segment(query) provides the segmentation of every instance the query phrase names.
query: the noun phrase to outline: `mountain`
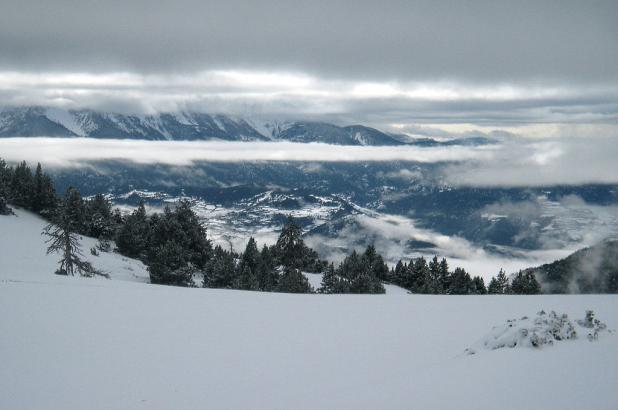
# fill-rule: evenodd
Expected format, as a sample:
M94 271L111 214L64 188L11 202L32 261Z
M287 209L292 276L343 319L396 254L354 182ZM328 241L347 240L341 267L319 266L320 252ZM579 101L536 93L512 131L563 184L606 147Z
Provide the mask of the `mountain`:
M618 293L618 240L612 240L608 239L596 245L579 250L565 258L539 267L527 269L526 271L532 271L541 283L545 293Z
M166 113L151 115L134 115L88 110L67 110L43 107L20 107L0 110L0 137L29 137L40 136L63 137L117 138L126 139L167 140L282 141L287 141L307 143L314 142L342 145L403 145L403 142L391 135L372 128L359 125L343 127L327 123L302 121L288 122L261 122L220 114L212 114L192 112Z
M494 142L488 138L462 138L442 142L431 139L416 140L406 136L383 132L373 128L361 125L340 126L324 122L310 121L270 121L219 114L191 112L162 113L150 115L130 115L111 112L104 112L85 109L73 110L33 106L35 107L16 107L0 110L0 137L77 137L164 140L213 140L236 141L288 141L302 143L316 142L336 145L373 146L416 145L420 146L459 145L482 145Z

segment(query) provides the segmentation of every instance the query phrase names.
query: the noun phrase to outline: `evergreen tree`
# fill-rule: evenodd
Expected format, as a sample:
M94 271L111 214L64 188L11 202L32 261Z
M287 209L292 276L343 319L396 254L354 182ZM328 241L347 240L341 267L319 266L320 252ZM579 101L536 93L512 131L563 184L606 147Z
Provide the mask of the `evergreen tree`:
M347 256L337 269L337 273L342 279L347 281L350 293L384 293L385 289L379 279L374 275L369 262L365 256L360 256L355 250L348 257Z
M272 291L276 289L279 280L279 276L275 264L274 256L272 254L272 250L268 246L264 245L260 253L257 269L258 286L261 291Z
M149 258L149 265L148 269L150 274L151 283L179 286L191 286L193 282L192 278L195 271L194 267L185 258L185 252L181 245L174 241L170 240L156 247Z
M43 173L42 168L40 163L38 163L34 176L34 190L31 202L31 209L35 212L48 217L52 215L57 205L58 200L56 194L51 178L47 175Z
M59 261L60 267L55 273L61 275L67 275L74 276L76 272L83 276L91 276L94 272L90 265L82 260L83 255L80 248L78 235L73 232L74 224L65 203L60 210L57 216L55 224L51 223L46 226L41 234L48 236L46 242L48 244L47 254L54 253L61 253L62 257Z
M0 158L0 197L1 197L8 201L11 197L10 186L11 186L11 182L13 178L13 169L7 165L5 161Z
M469 274L462 268L457 267L452 274L451 279L451 285L449 291L450 294L457 295L465 295L470 293L471 287L471 278Z
M287 220L284 226L275 246L276 252L280 263L285 266L301 268L302 264L304 243L302 239L302 232L300 227L290 215Z
M439 280L441 289L443 293L447 293L450 286L450 282L451 278L448 263L445 257L440 261L439 270Z
M142 201L129 217L128 216L116 235L116 244L121 254L131 257L143 258L148 246L150 231L149 221L147 219L145 207ZM162 239L150 245L154 248L163 245L164 240ZM166 233L163 231L162 236L164 237ZM160 225L152 223L156 226ZM157 222L160 219L156 218Z
M496 277L492 278L488 287L488 293L493 294L503 294L510 293L510 289L508 279L505 272L501 269Z
M524 271L526 272L519 271L515 276L512 281L511 290L513 294L537 294L541 293L541 289L539 283L535 277L533 272L529 271Z
M307 278L303 275L299 269L294 268L286 266L280 279L277 289L279 292L290 293L309 293L314 292Z
M317 290L321 293L334 294L346 293L350 293L349 284L344 280L336 273L334 265L331 263L325 271L322 278L321 287Z
M221 246L217 245L214 250L212 257L206 265L204 281L204 287L217 288L232 288L235 277L236 264L233 255L229 252L225 251Z
M115 224L112 217L112 206L109 200L107 200L103 194L96 194L93 198L87 201L86 206L86 212L88 215L86 226L87 231L89 236L104 239L111 239L113 236L115 228Z
M411 270L411 282L408 288L411 292L418 293L428 293L429 286L428 285L429 279L430 277L429 268L426 261L424 257L418 257L413 263L411 262L409 267Z
M498 282L496 278L497 277L492 277L487 288L488 294L501 294Z
M259 290L259 283L257 273L252 270L248 265L239 265L238 269L239 275L238 273L236 288L244 290Z
M206 231L199 220L198 216L191 208L190 202L186 200L180 200L171 216L175 223L177 228L174 232L174 238L188 253L187 260L200 269L204 268L212 253L212 247L211 243L207 238Z
M381 255L377 253L373 245L369 245L366 250L363 256L369 266L369 268L371 275L380 281L390 282L391 278L390 276L388 267L384 261Z
M471 279L470 289L469 293L472 294L483 295L487 293L487 290L485 286L483 278L479 276L476 276Z
M70 222L71 228L74 232L87 233L85 228L86 214L85 205L80 193L77 189L71 186L67 190L63 202L63 212Z
M11 197L9 199L14 205L26 208L31 210L31 206L34 192L34 183L32 173L25 161L23 161L17 166L12 174L12 178L10 188Z
M410 271L405 263L399 260L394 269L391 275L393 283L399 286L409 289L411 286L411 278Z
M440 263L437 256L433 256L435 257L429 262L429 274L428 281L426 284L426 289L427 293L434 294L439 294L443 292L441 284L441 274Z

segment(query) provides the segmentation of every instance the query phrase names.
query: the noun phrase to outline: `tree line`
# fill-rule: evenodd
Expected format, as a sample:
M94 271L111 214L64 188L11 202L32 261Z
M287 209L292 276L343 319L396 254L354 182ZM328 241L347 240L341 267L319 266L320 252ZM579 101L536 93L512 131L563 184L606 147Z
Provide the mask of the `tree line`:
M423 256L406 263L400 261L390 270L382 257L371 244L361 253L354 251L337 266L320 259L317 253L305 244L300 226L289 216L276 243L271 246L263 245L260 249L254 238L250 238L242 253L212 245L205 228L191 207L191 201L181 200L173 207L166 206L162 212L148 213L142 201L130 214L122 214L102 193L85 199L76 188L69 187L62 198L56 193L52 179L44 173L39 163L33 173L25 161L12 168L0 158L0 214L11 213L8 203L35 212L51 222L44 230L49 242L48 253L57 252L63 255L56 273L67 275L79 274L89 276L100 274L88 263L83 261L77 235L85 235L100 239L98 245L90 251L94 254L111 251L113 240L116 245L116 251L125 256L139 259L147 266L152 283L181 286L196 286L196 278L200 278L203 287L298 293L385 293L384 283L392 283L415 293L464 295L479 294L540 293L540 286L532 274L519 272L510 283L503 270L486 286L480 276L471 277L462 267L450 272L446 257L439 260L437 256L428 262ZM323 281L318 289L312 288L303 272L323 273Z

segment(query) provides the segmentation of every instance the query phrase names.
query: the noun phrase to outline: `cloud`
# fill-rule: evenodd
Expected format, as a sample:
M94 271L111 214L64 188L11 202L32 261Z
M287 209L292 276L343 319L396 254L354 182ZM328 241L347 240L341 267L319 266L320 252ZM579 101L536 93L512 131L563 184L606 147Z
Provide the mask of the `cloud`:
M422 256L432 259L434 255L447 258L453 270L456 266L462 267L472 274L481 276L487 281L502 268L511 273L525 268L547 263L566 256L572 252L574 248L553 249L530 251L510 249L515 256L506 256L488 252L461 237L444 235L428 229L419 228L415 220L402 216L381 214L369 211L370 213L350 216L348 222L334 238L321 235L311 235L306 238L307 244L317 250L322 257L339 263L353 248L362 253L367 245L373 244L388 264L392 266L401 259L407 262L411 258ZM410 247L410 240L430 243L435 246L430 249L415 250Z
M34 163L41 161L49 166L64 167L83 166L89 162L100 160L124 160L144 164L162 164L188 166L200 161L210 162L281 161L309 162L307 172L319 172L319 162L405 161L426 164L437 163L432 172L432 180L423 182L457 186L498 187L531 187L560 185L605 184L618 184L618 151L617 136L534 140L515 138L497 144L484 146L388 147L336 146L316 143L304 144L285 142L168 141L153 141L74 138L0 138L0 152L6 160L14 162L24 160ZM401 170L384 176L393 179L417 179L422 175L417 168L406 168L403 164Z
M459 186L512 187L567 185L579 185L593 183L618 184L618 150L617 135L589 138L564 138L539 141L513 141L503 144L489 156L480 159L447 166L443 171L444 178L448 183Z
M292 118L316 118L350 123L359 122L383 127L390 126L401 132L435 137L479 135L479 130L455 133L428 126L419 127L417 123L465 123L506 126L548 122L576 124L613 123L618 113L618 84L585 85L526 82L514 83L484 83L448 80L380 80L346 79L311 75L301 71L228 70L200 70L184 73L94 72L52 72L0 71L0 99L6 105L39 105L78 109L87 108L126 113L149 113L185 110L228 113L249 116L268 116Z
M448 78L496 81L530 79L558 79L564 82L589 82L594 79L607 83L617 80L618 53L615 46L618 33L615 22L618 7L614 1L598 1L591 5L576 1L548 2L497 2L485 0L444 5L433 1L411 1L391 0L380 3L364 0L351 4L343 0L291 1L264 0L259 2L199 0L158 1L156 7L146 0L111 0L106 2L61 0L51 3L40 0L23 0L4 4L0 19L0 67L21 71L42 70L65 71L74 67L86 71L186 72L207 69L221 69L300 70L323 76L372 80L385 78L398 80ZM387 90L379 87L362 87L360 93Z
M314 143L308 144L285 142L234 142L212 141L159 141L70 138L0 138L0 151L5 160L14 162L24 160L34 163L40 161L50 166L69 167L82 166L84 162L100 160L124 160L144 164L162 164L188 166L197 161L218 162L266 161L335 162L378 161L411 161L423 163L430 163L446 161L462 161L490 156L491 148L454 147L442 148L438 147L422 148L412 146L400 147L378 147L342 146Z

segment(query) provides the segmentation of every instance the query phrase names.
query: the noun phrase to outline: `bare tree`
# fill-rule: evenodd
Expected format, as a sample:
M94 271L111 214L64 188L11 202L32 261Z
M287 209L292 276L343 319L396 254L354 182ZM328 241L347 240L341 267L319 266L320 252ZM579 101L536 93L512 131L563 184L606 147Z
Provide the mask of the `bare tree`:
M57 274L74 276L76 272L83 276L92 276L88 271L88 264L81 259L83 256L79 243L78 235L66 228L62 222L58 225L51 223L46 226L41 234L48 236L46 242L48 244L47 254L55 253L59 253L63 256L59 261L60 267L55 273Z
M48 245L46 254L59 253L63 256L59 261L60 267L55 273L61 275L67 275L74 276L77 272L82 276L91 277L95 275L99 275L109 278L108 274L97 270L88 262L82 260L83 255L79 243L79 239L78 235L70 230L70 223L66 216L61 216L58 224L49 223L41 233L49 238L45 241Z

